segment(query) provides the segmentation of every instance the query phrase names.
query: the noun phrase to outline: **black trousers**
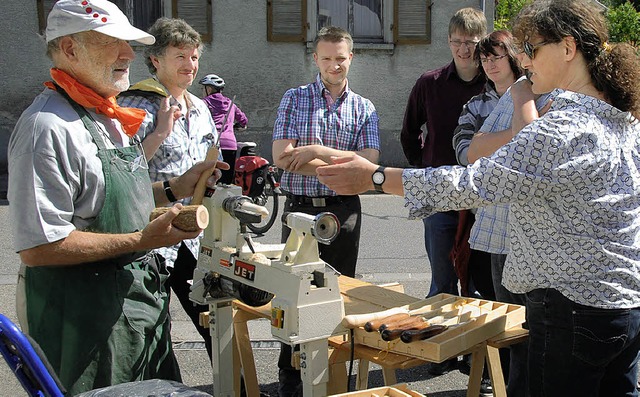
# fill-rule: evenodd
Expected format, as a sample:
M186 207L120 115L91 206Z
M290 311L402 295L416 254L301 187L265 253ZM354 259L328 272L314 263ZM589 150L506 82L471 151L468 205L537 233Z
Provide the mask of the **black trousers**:
M170 274L166 283L178 298L183 308L191 320L198 332L204 340L207 351L210 358L212 357L212 340L208 329L199 325L199 313L209 311L209 305L197 305L189 299L190 287L190 282L193 278L193 274L197 264L197 260L183 242L181 243L176 260L173 267L169 269Z
M336 199L331 200L331 204L324 207L315 207L305 199L295 196L288 195L284 207L286 212L301 212L314 215L324 212L332 212L338 219L340 223L340 232L336 239L329 245L319 244L320 258L342 274L351 277L355 277L356 264L358 255L361 226L361 204L358 196L340 196ZM280 397L302 396L302 385L299 371L291 366L292 349L290 345L282 343L278 362L279 372L279 386L278 391ZM282 242L286 242L290 232L289 227L283 226L282 231Z
M230 150L222 149L221 152L223 159L223 161L230 165L230 170L221 170L222 176L218 182L228 184L234 184L235 174L235 169L234 171L235 166L236 156L237 150Z

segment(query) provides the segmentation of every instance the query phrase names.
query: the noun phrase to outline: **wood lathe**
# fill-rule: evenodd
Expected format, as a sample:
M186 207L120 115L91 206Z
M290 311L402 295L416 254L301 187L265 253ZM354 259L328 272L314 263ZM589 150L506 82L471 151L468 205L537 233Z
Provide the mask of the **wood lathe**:
M209 305L210 331L213 344L213 374L214 396L219 397L235 396L233 388L233 334L232 301L237 298L250 306L261 306L271 301L271 331L274 338L291 345L300 345L301 373L304 397L326 396L328 377L328 337L347 333L342 324L344 305L338 283L338 273L319 258L318 242L329 243L335 238L339 230L338 221L332 213L323 213L316 216L300 213L285 213L282 223L293 230L285 244L261 244L253 241L246 227L247 223L258 221L266 209L253 204L248 197L243 197L239 186L218 185L213 193L208 189L202 204L208 209L210 221L204 233L189 299L197 303Z

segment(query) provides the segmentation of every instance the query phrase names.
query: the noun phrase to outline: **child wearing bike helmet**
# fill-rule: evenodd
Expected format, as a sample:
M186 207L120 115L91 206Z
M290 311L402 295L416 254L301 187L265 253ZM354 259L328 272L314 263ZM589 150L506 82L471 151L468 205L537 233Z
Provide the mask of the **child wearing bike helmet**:
M236 150L237 152L237 143L233 127L237 125L246 129L247 121L247 117L233 101L221 93L225 86L225 81L220 77L214 74L209 74L201 79L199 83L203 86L205 94L204 101L207 105L212 115L212 117L220 134L220 148L222 155L224 161L230 165L230 169L222 171L222 175L220 182L228 184L233 184Z

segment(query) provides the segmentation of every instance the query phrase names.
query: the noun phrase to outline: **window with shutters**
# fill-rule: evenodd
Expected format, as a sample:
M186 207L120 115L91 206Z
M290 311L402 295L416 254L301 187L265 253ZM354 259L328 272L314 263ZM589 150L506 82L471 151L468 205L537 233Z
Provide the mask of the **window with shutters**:
M355 42L384 42L383 21L383 0L317 0L316 32L326 26L337 26L349 31Z
M358 43L370 44L383 43L430 43L431 23L430 7L432 0L267 0L268 41L291 41L312 42L320 28L330 25L339 26L349 31L352 35L357 48Z
M212 41L212 0L171 0L171 16L175 18L181 18L191 25L194 29L200 33L203 42L208 43Z
M178 18L182 18L201 34L203 42L212 42L212 9L211 0L109 0L118 6L127 16L133 25L145 31L159 18L163 16ZM46 26L46 18L53 5L57 0L37 0L37 4L39 23L41 33L44 33Z

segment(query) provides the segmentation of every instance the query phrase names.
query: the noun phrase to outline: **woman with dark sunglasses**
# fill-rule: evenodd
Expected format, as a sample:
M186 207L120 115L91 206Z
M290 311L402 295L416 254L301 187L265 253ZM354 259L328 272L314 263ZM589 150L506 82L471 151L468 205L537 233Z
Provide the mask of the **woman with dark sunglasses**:
M545 93L557 88L562 89L547 112L541 117L531 120L537 114L525 115L519 126L515 118L511 128L518 132L510 142L488 157L483 157L466 167L447 167L405 170L380 167L356 156L335 160L333 165L318 168L319 180L340 194L355 194L373 188L372 175L378 174L377 183L386 192L404 196L412 218L428 216L435 212L477 207L498 203L510 203L510 251L503 273L503 285L513 292L526 294L527 321L529 329L529 392L531 396L635 396L640 342L640 168L640 63L634 48L627 44L609 44L606 20L598 3L591 0L538 0L525 7L515 21L514 37L522 44L521 64L530 73L533 93ZM514 98L515 107L522 105Z

